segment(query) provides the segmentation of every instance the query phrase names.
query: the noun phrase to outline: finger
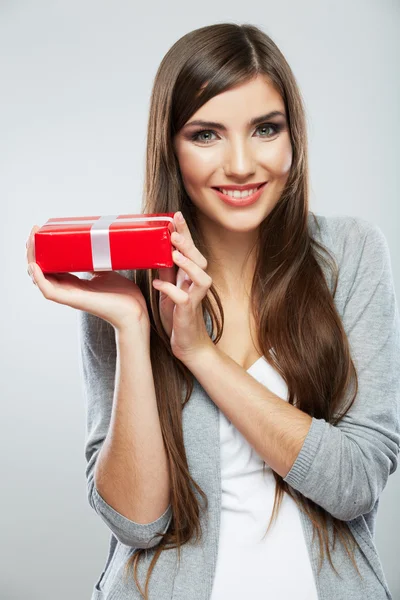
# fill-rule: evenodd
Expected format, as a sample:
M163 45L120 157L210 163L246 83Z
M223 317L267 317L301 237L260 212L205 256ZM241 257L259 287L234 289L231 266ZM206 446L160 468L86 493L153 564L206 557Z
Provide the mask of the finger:
M180 269L179 268L177 275L176 281L176 285L177 287L182 289L185 285L189 285L189 287L192 283L192 281L189 276L184 270Z
M189 228L187 225L186 220L180 221L177 216L178 212L174 214L177 231L171 234L171 241L175 247L179 249L183 254L195 262L204 270L207 268L208 264L207 260L194 244Z
M187 292L185 293L190 293L190 289L193 283L189 278L185 278L182 282L181 286L180 287L181 290Z
M28 239L27 254L27 260L28 264L35 261L34 241L33 236L30 236L29 241Z
M35 254L34 239L34 235L36 231L40 229L36 224L31 230L26 243L26 249L27 247L26 253L27 261L28 265L31 262L35 262Z
M26 241L26 247L28 247L29 242L33 232L35 226L33 226L29 233L29 234Z
M28 274L31 278L32 282L36 285L36 275L33 266L34 263L28 263L27 272Z
M166 281L170 283L175 284L176 282L178 267L174 264L172 267L160 268L158 272L158 278L162 281Z
M210 287L212 283L211 277L201 268L197 264L187 257L182 255L179 251L173 251L173 259L179 266L189 277L193 283L190 289L192 299L196 307L204 297L206 292Z
M169 282L157 279L153 281L153 286L168 297L175 305L179 306L183 306L187 305L190 301L189 294L181 289L177 288L176 286Z
M37 263L32 262L27 266L31 271L32 282L39 288L45 298L62 304L66 303L63 297L62 289L57 289L57 282L67 281L72 279L76 281L76 277L68 273L51 273L44 275L43 272Z
M37 263L33 262L29 262L28 267L28 273L31 277L34 284L41 290L44 295L49 292L49 285L53 285L45 279L43 273Z
M185 220L182 223L178 218L178 213L175 213L174 217L174 221L176 225L177 231L171 234L171 241L175 247L179 249L183 254L199 265L203 270L207 269L208 263L206 259L194 244L189 228Z
M39 226L35 225L34 225L31 230L29 234L27 239L26 246L28 246L28 244L33 238L34 233L36 233L40 228Z

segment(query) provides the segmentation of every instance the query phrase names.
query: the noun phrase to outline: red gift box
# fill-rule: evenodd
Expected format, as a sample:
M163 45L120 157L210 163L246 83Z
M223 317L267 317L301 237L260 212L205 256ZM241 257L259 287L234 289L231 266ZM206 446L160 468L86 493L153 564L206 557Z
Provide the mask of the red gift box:
M157 213L153 214L129 214L98 216L51 218L35 234L35 261L44 273L60 272L104 271L165 268L173 266L171 234L175 229L173 217L175 213Z

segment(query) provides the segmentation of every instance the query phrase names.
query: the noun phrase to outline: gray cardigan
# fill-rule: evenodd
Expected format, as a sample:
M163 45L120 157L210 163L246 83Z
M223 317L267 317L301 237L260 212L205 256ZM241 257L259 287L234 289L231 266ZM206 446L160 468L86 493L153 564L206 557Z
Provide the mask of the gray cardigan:
M334 300L350 342L352 356L358 373L359 391L353 407L336 427L323 420L314 418L301 450L285 480L288 484L338 518L347 521L359 544L355 556L363 580L359 578L339 541L331 553L333 562L341 577L336 576L325 555L322 569L318 577L319 554L317 537L312 545L312 523L300 510L302 524L320 600L376 600L392 598L374 542L375 524L379 498L390 475L396 470L400 443L400 321L392 274L390 255L386 239L378 226L358 217L316 215L318 228L309 212L310 234L333 252L340 269L337 293ZM148 524L137 524L114 510L99 494L94 484L94 466L109 425L114 390L116 351L114 330L108 322L83 311L78 311L83 384L87 418L87 433L85 445L87 490L90 505L110 530L109 546L103 569L94 585L91 600L133 600L141 598L132 576L124 580L124 564L136 548L149 548L139 567L139 580L144 587L145 577L161 533L166 531L172 518L171 507L155 521ZM220 477L219 410L195 378L192 396L183 413L183 432L190 472L207 496L209 503L208 513L201 513L203 536L201 546L190 542L183 546L179 566L176 549L162 552L150 578L150 600L210 600L218 547L221 496ZM320 262L329 285L333 291L333 278ZM207 312L206 325L211 336L211 320ZM118 271L131 279L134 271Z

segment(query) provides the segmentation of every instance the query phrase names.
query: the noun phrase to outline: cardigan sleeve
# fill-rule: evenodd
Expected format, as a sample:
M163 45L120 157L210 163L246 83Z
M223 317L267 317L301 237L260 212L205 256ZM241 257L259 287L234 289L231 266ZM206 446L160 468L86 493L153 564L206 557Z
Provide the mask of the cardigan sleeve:
M87 491L89 504L107 525L121 543L137 548L149 548L157 545L161 540L161 535L156 535L166 532L172 518L172 509L170 504L166 512L153 522L142 524L130 520L117 511L102 498L97 489L94 478L94 470L97 458L107 433L110 424L115 383L116 363L116 354L115 331L110 323L92 314L82 311L78 311L78 332L81 360L81 371L85 401L86 418L85 456L87 465L86 469Z
M360 218L353 218L349 229L342 262L343 276L342 283L345 297L342 320L350 345L350 351L358 375L358 390L356 398L348 413L335 426L322 419L312 418L311 426L300 451L284 481L319 505L336 518L347 521L369 512L373 509L387 483L388 478L397 468L400 443L400 321L392 274L389 250L386 238L378 226Z

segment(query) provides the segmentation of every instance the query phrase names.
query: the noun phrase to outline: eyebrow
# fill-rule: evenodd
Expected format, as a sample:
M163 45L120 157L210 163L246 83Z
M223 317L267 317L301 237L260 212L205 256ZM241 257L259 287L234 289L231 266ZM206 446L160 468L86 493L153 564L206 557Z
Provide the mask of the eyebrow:
M285 113L277 110L256 117L250 120L246 125L250 127L258 124L277 116L283 116L285 119L286 117ZM221 123L210 121L198 120L194 120L187 123L183 128L191 126L201 126L219 129L223 131L227 130L225 126Z

